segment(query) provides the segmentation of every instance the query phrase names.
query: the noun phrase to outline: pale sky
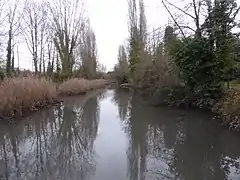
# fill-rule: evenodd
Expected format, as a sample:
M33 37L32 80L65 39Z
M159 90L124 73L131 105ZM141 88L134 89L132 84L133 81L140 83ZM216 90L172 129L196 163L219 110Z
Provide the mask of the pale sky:
M107 67L107 70L111 70L117 61L118 47L121 44L123 44L128 36L128 7L127 0L86 0L85 5L88 16L89 16L91 25L96 35L97 44L98 50L99 61ZM150 30L157 27L166 25L168 22L169 15L163 7L161 0L145 0L145 8L147 20L148 25ZM32 69L31 54L27 53L27 48L25 45L21 45L19 49L20 55L20 68Z
M117 61L118 47L119 45L124 43L128 36L128 7L127 0L87 0L86 5L90 19L90 22L93 28L96 35L97 42L99 55L99 61L105 65L106 65L108 70L112 68ZM158 27L164 25L168 22L168 15L164 8L160 8L162 5L160 0L145 0L146 11L146 15L148 23L148 25Z

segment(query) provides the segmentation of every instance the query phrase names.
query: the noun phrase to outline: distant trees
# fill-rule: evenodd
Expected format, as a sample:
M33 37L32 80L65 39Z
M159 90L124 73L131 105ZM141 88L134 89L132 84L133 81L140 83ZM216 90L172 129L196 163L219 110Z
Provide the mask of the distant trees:
M118 51L118 62L115 67L115 71L117 80L118 80L120 84L121 83L127 82L127 76L129 75L128 72L129 74L128 67L128 61L126 47L125 49L124 45L120 45Z
M45 63L43 59L44 58L45 46L47 42L47 33L48 29L47 28L49 24L47 20L47 15L48 17L46 6L46 4L41 2L26 0L25 2L24 11L23 22L21 23L22 33L28 48L32 56L34 69L35 73L42 73L42 69L46 70L45 69Z
M239 13L240 8L235 0L216 0L212 1L206 0L202 1L198 0L193 0L188 4L184 4L182 8L167 0L162 0L162 3L168 12L173 21L173 25L169 25L163 29L161 27L161 32L156 29L151 32L147 31L147 21L144 12L144 4L142 0L128 0L129 12L129 44L127 53L128 71L127 80L133 85L139 88L156 90L158 88L184 85L187 90L196 94L200 97L207 98L214 98L220 96L227 80L228 83L232 77L233 72L239 63L237 49L238 40L237 33L233 33L233 29L237 30L237 23L236 18ZM177 16L171 12L173 7L177 10ZM118 61L116 70L120 69L120 61ZM178 17L185 19L180 22Z
M85 20L83 12L84 12L83 5L81 0L57 0L52 2L54 4L50 4L50 8L52 19L52 30L54 35L53 38L55 46L61 62L62 70L63 74L68 74L72 73L72 72L75 62L74 52L78 46L80 42L81 32L82 32L85 25Z
M83 77L90 79L96 78L97 74L97 68L98 64L97 59L97 47L95 34L90 26L91 25L86 25L82 33L81 44L79 51L80 52L80 56L82 60L82 71Z
M33 69L36 75L47 75L51 76L55 74L66 76L66 78L78 73L78 76L89 78L96 78L102 66L98 61L96 38L93 30L87 18L82 0L56 0L52 1L24 0L19 1L15 0L8 2L5 0L0 0L0 37L7 40L6 42L2 42L1 47L6 48L6 58L3 59L6 63L5 73L10 77L19 63L19 43L26 45L32 57L32 61ZM1 27L8 27L7 31ZM14 63L18 58L18 64ZM20 61L22 61L21 56Z
M137 0L128 0L129 12L129 34L128 45L125 51L126 51L127 57L125 58L124 53L120 50L119 51L118 59L120 57L116 66L115 70L117 74L119 79L130 82L134 86L139 88L148 89L156 89L156 86L165 86L168 84L175 84L178 78L174 73L171 73L176 70L174 62L170 60L170 49L176 38L176 36L173 27L169 26L166 28L165 32L164 40L160 38L160 34L157 30L153 30L153 32L149 32L147 29L147 20L145 14L145 9L143 0L135 1ZM123 49L121 45L119 49L121 49ZM127 59L123 61L123 59Z

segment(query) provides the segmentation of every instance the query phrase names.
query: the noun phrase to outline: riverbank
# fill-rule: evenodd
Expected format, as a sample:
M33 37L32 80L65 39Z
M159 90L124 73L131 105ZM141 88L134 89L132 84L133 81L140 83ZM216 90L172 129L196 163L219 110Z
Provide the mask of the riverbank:
M214 119L216 119L223 125L234 131L240 131L240 89L235 87L227 89L225 91L221 97L213 99L214 98L204 98L199 96L195 93L190 92L186 90L182 85L178 87L168 88L164 88L157 90L153 93L149 93L139 89L135 90L140 93L150 105L155 106L167 106L183 108L194 108L203 109L214 113ZM130 85L121 85L120 88L127 89L131 87Z
M93 80L79 79L75 78L66 81L61 84L56 84L44 78L24 77L26 78L20 77L15 78L5 79L0 85L0 97L1 101L0 106L0 119L5 120L10 120L15 118L24 116L29 113L38 110L42 108L59 102L59 97L63 96L83 94L89 91L96 89L101 88L109 84L109 81L103 79Z

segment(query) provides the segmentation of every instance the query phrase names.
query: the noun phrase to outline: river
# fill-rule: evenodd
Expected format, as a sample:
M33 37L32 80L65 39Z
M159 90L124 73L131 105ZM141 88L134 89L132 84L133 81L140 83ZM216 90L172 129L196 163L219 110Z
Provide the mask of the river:
M152 107L142 102L141 98L125 91L115 90L106 90L88 93L88 95L65 98L63 103L50 108L44 109L12 124L1 123L0 128L0 179L9 180L240 180L240 134L231 132L224 128L219 126L217 122L212 119L211 114L202 111L178 109L163 107Z

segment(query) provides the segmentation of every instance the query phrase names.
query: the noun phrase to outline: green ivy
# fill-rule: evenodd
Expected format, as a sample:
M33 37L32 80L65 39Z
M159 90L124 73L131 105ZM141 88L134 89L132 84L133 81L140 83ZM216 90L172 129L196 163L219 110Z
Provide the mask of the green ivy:
M223 87L223 81L224 77L222 71L222 66L221 61L216 60L214 53L211 48L209 41L205 38L194 38L190 37L183 40L179 40L175 43L175 47L172 52L174 56L177 65L180 71L180 75L184 82L186 87L192 92L198 93L200 96L209 97L215 97L219 95L222 91Z

